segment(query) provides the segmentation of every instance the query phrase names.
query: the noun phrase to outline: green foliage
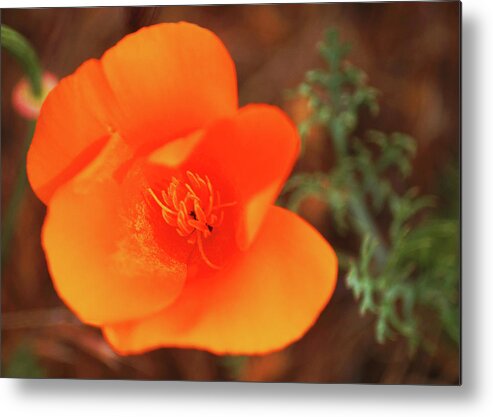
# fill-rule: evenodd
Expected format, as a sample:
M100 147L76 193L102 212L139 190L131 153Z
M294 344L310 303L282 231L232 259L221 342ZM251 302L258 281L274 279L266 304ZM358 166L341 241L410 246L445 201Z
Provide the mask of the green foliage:
M2 377L17 378L42 378L46 377L45 373L39 364L37 358L32 351L31 346L26 343L21 343L14 352L4 371L2 373Z
M378 341L383 342L397 333L407 338L411 348L417 347L420 342L425 342L424 327L434 316L456 344L459 339L458 285L459 275L458 217L443 218L430 216L436 198L420 195L415 187L405 188L412 169L412 160L416 152L416 141L409 136L398 132L387 134L374 130L366 132L363 140L355 136L361 112L379 113L378 91L367 84L367 77L365 73L345 60L350 48L339 41L337 32L329 31L319 50L328 68L309 71L296 92L307 99L311 111L309 117L300 123L299 128L304 150L307 136L316 128L322 128L336 155L336 163L328 172L300 173L291 176L283 192L282 202L293 211L298 211L302 202L308 197L315 197L326 203L338 232L342 235L355 234L361 241L360 253L341 256L347 269L346 282L357 300L362 314L370 313L376 316L375 334ZM382 216L390 220L386 222L378 221Z
M237 380L241 378L243 372L246 365L248 361L248 356L237 356L227 355L219 358L219 362L222 367L225 368L228 374L233 380Z

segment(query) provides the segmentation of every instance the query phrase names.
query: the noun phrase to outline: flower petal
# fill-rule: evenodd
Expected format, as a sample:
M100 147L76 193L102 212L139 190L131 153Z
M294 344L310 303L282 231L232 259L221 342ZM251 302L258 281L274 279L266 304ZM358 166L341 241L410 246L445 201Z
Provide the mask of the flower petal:
M27 156L27 172L33 190L42 201L47 203L56 188L72 177L93 159L106 143L114 129L117 117L114 111L116 103L101 69L100 62L96 60L88 60L75 73L63 79L48 95L42 106L32 143Z
M235 67L229 54L221 41L214 33L193 24L182 22L175 24L166 23L143 28L137 32L126 37L115 46L107 51L101 59L108 81L117 98L120 110L125 118L124 138L137 146L164 142L190 133L216 119L234 114L237 110L237 85Z
M104 326L104 333L110 344L121 354L135 354L159 347L187 347L203 349L219 354L259 354L280 349L300 338L314 322L329 300L335 288L337 273L337 259L332 248L315 229L295 214L279 207L271 207L255 241L246 252L242 252L233 264L217 273L188 279L182 292L173 304L157 314L135 321Z
M285 114L277 107L266 105L257 104L244 107L233 117L220 120L202 131L179 140L179 147L172 142L157 150L151 158L164 166L175 167L208 175L214 182L222 184L231 201L236 201L241 212L241 219L237 232L237 242L240 248L246 249L254 239L268 209L275 200L284 182L288 176L296 160L300 146L300 141L295 127Z
M219 38L210 31L188 23L154 25L127 36L106 52L100 60L88 60L73 74L63 79L48 96L42 108L38 124L29 153L27 165L30 183L40 199L46 204L57 187L72 177L93 159L103 147L111 134L118 132L123 139L135 148L151 149L170 140L190 133L219 118L232 115L237 109L237 89L234 63Z
M50 272L56 289L60 296L84 322L98 325L143 316L160 310L173 301L181 291L187 273L186 262L190 249L176 234L174 229L164 227L157 230L154 225L163 223L158 209L154 214L145 198L146 184L138 169L131 168L124 176L120 173L123 162L129 158L131 152L118 135L114 135L98 157L74 178L59 188L51 198L42 233L42 240Z
M190 169L210 172L221 171L218 175L228 178L236 193L237 200L243 211L242 220L237 233L239 248L246 249L254 239L270 206L275 200L292 169L300 150L300 141L296 128L291 121L278 107L256 104L243 107L234 118L222 121L212 126L205 134L204 139L195 150L187 164Z

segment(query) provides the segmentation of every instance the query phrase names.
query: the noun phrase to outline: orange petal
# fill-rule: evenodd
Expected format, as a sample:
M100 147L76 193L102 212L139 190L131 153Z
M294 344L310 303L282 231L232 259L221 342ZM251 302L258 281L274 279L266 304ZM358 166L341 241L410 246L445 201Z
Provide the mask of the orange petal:
M97 324L126 320L159 311L173 301L181 291L186 274L186 260L190 250L171 228L159 228L160 211L152 212L145 193L147 185L137 168L131 168L125 176L117 172L132 153L118 135L114 135L98 157L83 171L56 191L50 201L42 233L42 240L49 268L56 290L69 307L85 322Z
M231 57L218 37L214 33L195 25L183 22L175 24L161 24L144 28L126 37L113 48L107 51L101 59L106 75L119 103L119 107L125 118L125 139L138 146L145 144L158 144L188 134L218 118L234 114L237 109L237 87L235 67Z
M275 200L282 186L289 174L299 153L300 141L295 126L281 110L274 106L256 104L244 107L233 117L221 120L202 131L178 140L179 146L171 142L155 152L152 158L167 167L181 167L182 171L187 169L210 177L214 184L220 184L222 188L221 192L227 197L222 201L235 201L239 204L234 210L241 209L241 219L237 232L237 242L242 249L246 249L254 239L268 209Z
M237 92L235 66L221 41L210 31L188 23L161 24L145 28L124 38L116 45L108 50L100 60L88 60L72 75L62 80L47 98L42 108L32 145L29 152L27 168L31 185L40 199L47 203L57 187L75 175L97 155L112 133L116 132L135 148L152 148L172 139L188 134L218 118L232 115L237 109Z
M257 238L246 252L241 252L233 264L215 274L203 275L188 279L181 294L171 306L156 314L136 321L104 326L105 336L115 350L123 354L134 354L161 347L187 347L207 350L217 354L260 354L280 349L302 337L315 321L329 300L335 288L337 273L337 258L332 248L315 229L295 214L281 208L271 206Z
M56 188L72 177L93 159L102 148L115 128L116 118L113 111L116 105L106 80L103 75L99 61L89 59L75 73L63 79L51 92L43 103L33 139L27 158L27 172L32 187L37 195L46 204Z

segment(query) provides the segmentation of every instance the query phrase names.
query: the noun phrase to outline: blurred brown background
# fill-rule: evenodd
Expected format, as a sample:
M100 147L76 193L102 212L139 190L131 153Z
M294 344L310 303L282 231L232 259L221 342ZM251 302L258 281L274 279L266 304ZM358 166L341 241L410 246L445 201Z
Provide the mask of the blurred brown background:
M459 72L460 10L457 2L415 3L212 6L192 6L2 10L2 22L25 35L38 51L43 67L60 77L70 74L86 59L99 56L123 36L143 26L161 22L186 20L211 29L222 39L236 63L241 105L251 102L265 102L280 105L298 122L307 110L297 102L286 100L286 91L300 84L306 71L322 64L315 48L327 28L337 29L342 39L352 44L351 61L366 71L372 84L381 91L381 113L376 119L364 118L360 126L409 133L419 141L412 181L425 193L436 192L437 182L446 165L458 161L460 121ZM134 357L118 357L107 347L98 330L82 325L66 310L54 291L46 268L39 237L45 209L29 189L21 207L10 254L2 270L2 376L15 360L47 377L216 380L403 383L457 383L459 379L459 360L457 348L437 336L437 349L432 353L420 350L410 357L405 341L397 338L383 346L374 341L373 317L359 315L357 305L341 277L334 297L316 324L301 341L278 353L244 360L221 358L201 351L165 349ZM16 168L21 158L21 144L27 132L26 122L13 111L10 102L12 88L22 75L20 68L11 56L2 50L1 98L2 112L2 211L10 197ZM307 170L327 166L329 158L316 152L308 152L299 164Z

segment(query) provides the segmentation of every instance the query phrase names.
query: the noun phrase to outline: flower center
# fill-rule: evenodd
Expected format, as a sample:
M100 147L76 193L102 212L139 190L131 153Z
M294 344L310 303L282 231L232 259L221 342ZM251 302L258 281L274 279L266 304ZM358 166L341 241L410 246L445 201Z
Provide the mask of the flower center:
M203 178L197 174L186 171L187 182L181 181L173 176L167 190L161 190L161 201L152 189L148 188L150 194L162 210L162 217L168 225L175 228L178 234L187 239L188 243L193 245L197 244L201 257L208 266L215 269L220 269L217 265L210 261L204 250L203 240L208 238L222 223L224 216L224 208L233 206L237 203L229 203L221 204L219 191L215 191L207 175Z

